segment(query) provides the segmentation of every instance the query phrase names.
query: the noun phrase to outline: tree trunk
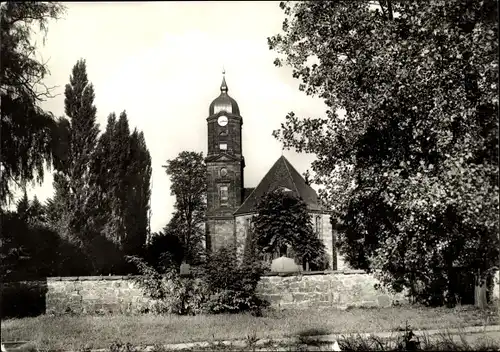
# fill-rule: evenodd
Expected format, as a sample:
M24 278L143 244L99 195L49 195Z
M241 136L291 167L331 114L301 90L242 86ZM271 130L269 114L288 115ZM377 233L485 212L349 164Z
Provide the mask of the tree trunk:
M475 306L481 309L483 309L487 307L487 289L486 280L481 280L480 273L479 269L476 277L475 290L475 296L474 303L475 301Z

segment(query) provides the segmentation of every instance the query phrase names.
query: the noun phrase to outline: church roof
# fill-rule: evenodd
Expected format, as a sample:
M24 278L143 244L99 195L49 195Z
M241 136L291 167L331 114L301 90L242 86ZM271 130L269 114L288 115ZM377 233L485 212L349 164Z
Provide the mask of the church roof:
M318 198L316 191L308 185L306 183L304 179L285 157L281 156L270 169L257 186L244 201L242 205L233 213L236 215L247 213L255 212L257 204L261 197L265 194L281 188L291 191L294 195L301 197L306 203L310 210L322 210Z
M247 199L246 198L255 190L255 187L250 187L252 188L244 188L243 197L243 201Z
M240 115L239 107L237 103L233 98L228 95L228 87L225 78L225 72L223 72L223 77L220 89L221 93L216 99L211 102L209 109L209 117L222 111L231 114L236 115Z

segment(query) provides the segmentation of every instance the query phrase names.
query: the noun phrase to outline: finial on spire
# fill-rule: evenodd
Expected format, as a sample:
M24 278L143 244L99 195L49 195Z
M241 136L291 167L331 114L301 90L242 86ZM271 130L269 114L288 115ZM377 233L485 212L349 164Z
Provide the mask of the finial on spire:
M222 83L220 89L222 93L227 93L228 89L225 79L225 69L223 65L223 72L222 70L223 78Z

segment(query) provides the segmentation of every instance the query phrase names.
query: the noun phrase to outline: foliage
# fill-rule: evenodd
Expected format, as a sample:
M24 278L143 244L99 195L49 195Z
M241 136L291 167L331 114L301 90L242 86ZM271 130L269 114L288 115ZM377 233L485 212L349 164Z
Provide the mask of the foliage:
M94 98L94 90L92 84L88 81L85 60L79 60L73 68L70 83L65 86L65 112L69 119L65 124L68 128L69 141L63 169L54 174L54 185L56 196L61 202L60 208L63 212L60 216L62 222L59 229L62 236L83 248L90 241L96 232L93 214L99 210L96 187L91 181L90 164L94 156L94 150L97 140L99 128L96 122L96 108L93 104Z
M181 278L173 266L167 267L162 273L145 263L141 258L134 256L127 256L128 260L132 263L136 265L141 275L135 278L135 280L147 296L153 300L152 305L145 310L157 314L161 314L172 313L182 315L193 315L201 312L206 295L205 289L202 283L191 278Z
M267 194L262 197L257 206L257 214L252 221L252 232L256 246L257 253L265 252L272 253L280 250L284 247L291 247L295 253L300 262L304 264L307 262L316 267L324 266L325 250L324 244L314 231L312 223L312 218L307 209L306 203L301 199L288 192L275 191Z
M171 266L178 268L181 264L183 259L183 247L178 236L168 233L161 232L153 233L151 241L147 246L146 255L147 260L150 265L157 270L162 271Z
M136 265L141 275L135 278L136 282L142 287L146 296L153 300L153 304L148 309L155 314L173 313L183 315L192 315L202 313L236 313L244 311L248 311L259 316L263 308L267 307L268 303L256 296L256 287L264 270L262 265L258 263L239 264L234 249L222 248L210 255L207 261L201 269L196 271L199 275L192 277L180 277L175 265L164 266L159 269L154 268L138 257L129 256L128 260Z
M35 2L14 2L10 1L0 4L0 22L1 30L0 51L1 55L0 84L0 95L2 104L1 113L1 167L2 177L0 185L0 204L4 205L12 196L12 181L21 187L27 182L35 181L42 182L44 174L44 161L52 161L52 151L51 137L54 120L51 114L42 110L39 105L45 98L51 96L50 90L41 82L48 73L47 66L36 57L36 44L32 39L34 27L38 25L45 38L49 19L58 19L65 9L60 3L54 2L49 3Z
M35 197L31 203L25 195L18 203L17 212L2 212L1 216L2 230L2 244L0 252L2 275L2 281L41 279L50 276L81 275L86 275L90 273L87 264L88 260L80 250L63 239L46 224L44 208Z
M261 299L256 295L256 291L257 285L264 271L264 264L257 261L239 263L236 254L235 248L231 247L221 247L217 251L210 253L204 266L202 273L202 278L207 286L210 296L206 305L207 310L211 313L235 313L244 311L248 311L256 315L262 314L262 309L268 306L268 302Z
M37 316L43 314L45 311L46 306L45 297L48 290L46 282L40 281L10 282L2 281L2 298L0 302L0 314L2 321L6 318L19 318L31 316Z
M60 118L57 123L56 134L58 142L57 156L55 164L54 183L55 193L53 198L47 202L47 219L51 228L59 234L63 240L78 248L85 256L91 267L87 272L92 275L130 272L120 248L114 243L102 235L103 229L108 222L109 215L106 205L106 197L100 191L98 180L93 166L96 161L99 127L96 121L96 108L94 104L94 89L87 76L86 63L83 59L77 62L73 68L69 83L65 88L65 111L67 118Z
M171 194L175 196L175 213L169 224L167 225L166 232L179 236L183 245L185 252L185 259L187 263L193 264L199 261L203 250L201 245L205 235L204 228L204 224L206 205L206 169L202 153L183 151L174 159L167 161L166 172L170 177L171 183Z
M141 253L145 245L148 233L150 232L150 217L151 177L152 173L151 156L146 144L144 133L134 128L130 136L131 152L130 158L132 162L129 168L130 172L128 195L128 206L126 210L126 217L125 221L129 234L124 243L124 247L125 253Z
M343 227L339 241L340 249L352 267L367 269L381 269L381 282L400 289L419 281L424 287L436 286L442 292L440 300L453 301L455 287L451 285L451 272L454 267L464 268L485 278L498 261L498 94L498 3L493 0L480 1L454 0L438 2L377 1L289 2L279 4L285 13L284 32L268 39L269 46L284 56L286 64L293 68L293 76L301 80L300 89L323 100L329 109L324 117L302 119L291 112L275 135L288 147L317 155L317 160L312 163L313 182L323 187L321 195L329 207L337 211ZM274 62L279 66L284 60L278 59Z
M101 207L101 219L103 235L118 246L127 254L142 254L145 244L148 230L151 168L151 158L145 142L143 133L136 130L130 133L127 114L122 111L117 122L115 113L109 115L105 132L100 136L92 165L92 175L98 188Z

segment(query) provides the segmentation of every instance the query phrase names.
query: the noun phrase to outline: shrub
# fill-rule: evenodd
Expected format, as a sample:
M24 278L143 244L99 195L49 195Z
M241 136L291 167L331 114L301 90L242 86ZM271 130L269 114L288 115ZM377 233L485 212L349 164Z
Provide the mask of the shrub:
M152 299L151 305L144 310L156 314L163 314L172 313L182 315L192 315L200 313L203 309L203 304L207 295L203 283L192 278L181 278L175 267L173 266L166 268L164 273L160 273L154 268L145 263L143 259L133 256L129 256L127 260L136 265L141 275L135 278L135 282L142 288L146 296Z
M0 300L0 308L1 306L0 316L2 319L15 317L22 318L20 317L36 316L45 313L46 301L47 285L46 281L27 281L25 282L4 282L0 284L1 291Z
M145 263L140 257L128 257L129 261L136 265L142 275L134 278L146 295L152 299L151 305L145 310L157 314L172 313L182 315L192 315L204 312L209 313L234 313L247 311L257 315L262 315L262 309L270 306L268 302L260 299L256 294L256 288L264 269L264 265L259 262L251 262L239 263L234 248L222 248L209 256L207 261L197 272L199 277L181 278L175 266L171 266L162 273Z
M202 277L207 286L208 291L210 295L206 305L207 311L211 313L232 313L248 311L256 315L261 315L262 309L268 306L268 302L261 299L256 295L256 291L257 285L265 269L265 264L259 261L247 260L241 263L237 260L235 247L223 247L208 256L208 259L202 270Z

